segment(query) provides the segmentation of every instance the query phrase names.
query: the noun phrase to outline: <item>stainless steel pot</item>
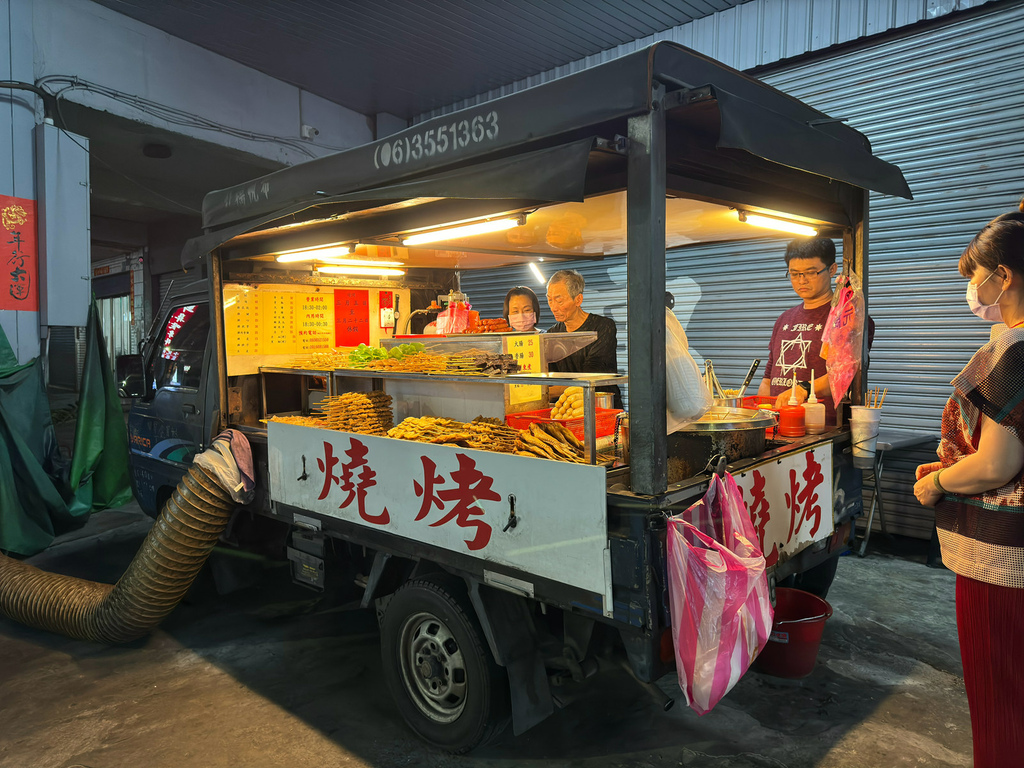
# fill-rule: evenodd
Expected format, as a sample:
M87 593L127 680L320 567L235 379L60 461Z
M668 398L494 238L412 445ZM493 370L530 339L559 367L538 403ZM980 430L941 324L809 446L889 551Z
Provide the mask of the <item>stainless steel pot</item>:
M760 410L713 406L702 418L689 424L668 437L668 482L676 482L693 476L703 471L711 457L717 454L725 455L729 463L756 456L764 452L766 443L766 429L774 424L774 417L770 414Z

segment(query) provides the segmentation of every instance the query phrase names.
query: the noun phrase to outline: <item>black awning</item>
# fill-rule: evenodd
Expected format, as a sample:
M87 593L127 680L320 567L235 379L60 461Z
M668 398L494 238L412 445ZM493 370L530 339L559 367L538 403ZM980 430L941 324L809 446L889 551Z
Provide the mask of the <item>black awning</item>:
M515 155L418 178L414 180L329 197L319 196L310 201L297 203L288 209L248 221L195 238L187 242L182 257L183 267L190 268L203 255L238 235L257 229L270 222L316 206L325 207L354 202L379 201L383 203L418 198L521 200L535 202L583 202L589 156L595 140L587 138L565 144Z
M873 155L867 142L844 140L832 131L827 132L821 127L836 128L833 123L809 124L716 88L713 92L720 114L720 130L717 147L744 150L771 162L851 184L866 189L911 199L911 191L899 168Z
M484 189L484 183L472 180L486 163L500 157L512 161L522 153L595 135L608 139L627 131L626 118L650 111L653 87L662 83L669 92L709 87L719 96L723 114L721 147L742 149L782 165L853 184L861 188L911 197L899 169L875 157L864 135L768 85L698 53L672 43L663 42L603 64L451 114L439 116L380 140L280 170L241 185L209 193L203 202L203 225L207 228L225 227L287 214L326 199L338 200L348 195L378 189L398 189L398 184L436 183L437 175L462 167L466 173L450 177L450 183L462 189L474 187L489 197L512 197L500 189Z

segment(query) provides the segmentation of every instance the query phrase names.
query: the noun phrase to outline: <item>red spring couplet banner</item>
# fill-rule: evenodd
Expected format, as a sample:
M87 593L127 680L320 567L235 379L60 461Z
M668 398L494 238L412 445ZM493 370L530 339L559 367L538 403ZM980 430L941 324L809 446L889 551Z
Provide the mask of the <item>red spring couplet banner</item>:
M0 255L0 310L39 311L38 281L38 260L36 200L0 195Z

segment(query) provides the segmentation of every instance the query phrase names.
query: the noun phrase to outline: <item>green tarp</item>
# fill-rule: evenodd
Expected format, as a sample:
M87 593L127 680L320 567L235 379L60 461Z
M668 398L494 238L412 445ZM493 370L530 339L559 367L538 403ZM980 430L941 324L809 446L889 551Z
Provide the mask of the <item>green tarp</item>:
M56 535L81 526L91 512L122 505L131 500L127 436L121 404L109 365L95 303L90 308L86 337L87 348L80 392L73 454L70 466L61 458L51 417L40 358L19 366L4 332L0 327L0 550L26 556L44 550Z

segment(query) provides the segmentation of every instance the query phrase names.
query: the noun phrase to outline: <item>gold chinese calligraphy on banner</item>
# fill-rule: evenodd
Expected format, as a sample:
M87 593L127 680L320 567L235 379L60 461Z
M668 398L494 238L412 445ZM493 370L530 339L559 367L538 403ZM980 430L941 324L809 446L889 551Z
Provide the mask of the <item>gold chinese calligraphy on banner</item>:
M36 200L0 195L0 234L3 238L3 255L0 266L0 310L39 311Z

